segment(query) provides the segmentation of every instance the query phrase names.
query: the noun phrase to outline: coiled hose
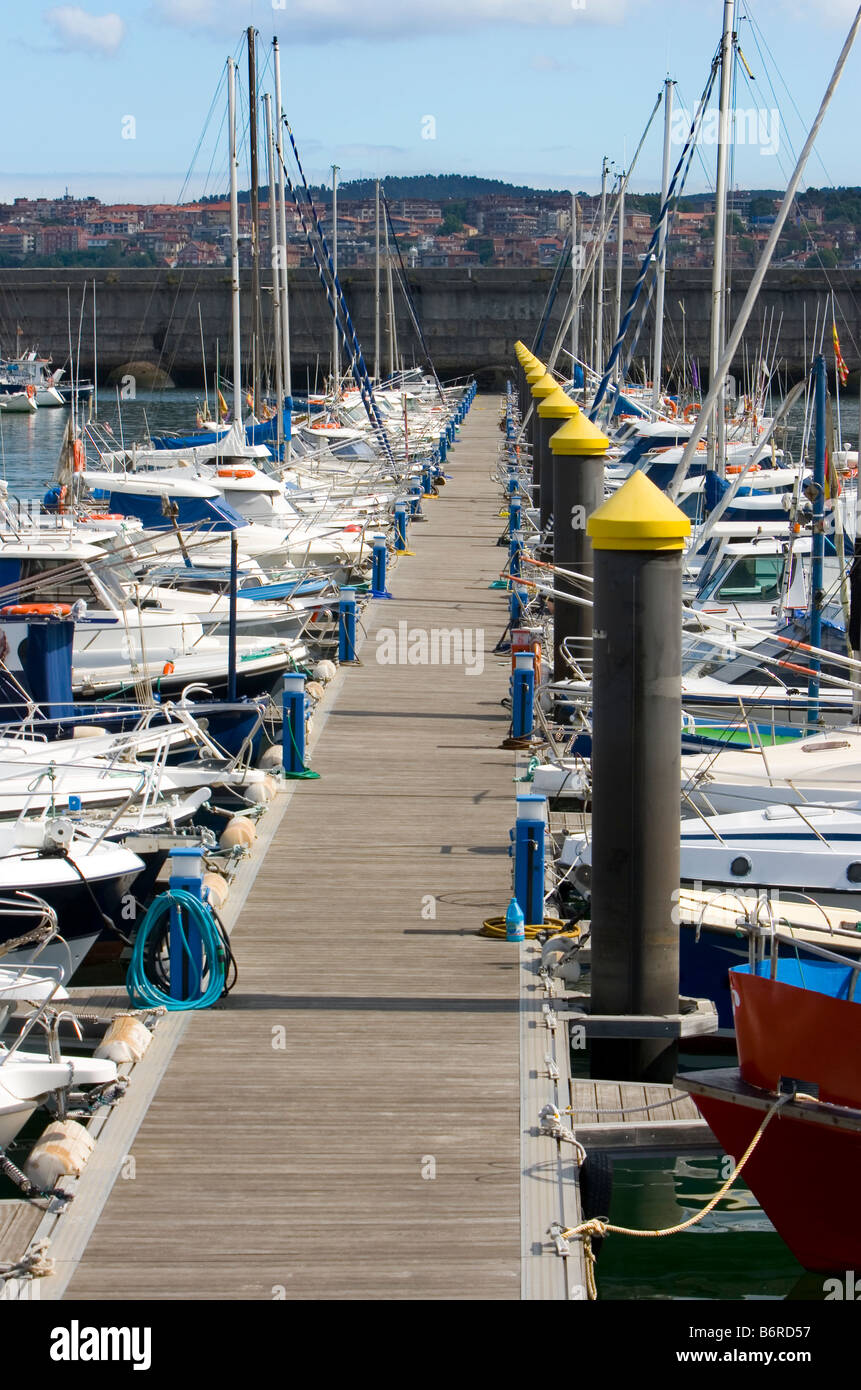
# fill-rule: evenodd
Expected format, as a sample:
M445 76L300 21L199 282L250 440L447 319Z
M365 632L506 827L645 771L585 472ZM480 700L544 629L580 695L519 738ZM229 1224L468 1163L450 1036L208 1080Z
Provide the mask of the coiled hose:
M137 1007L163 1006L169 1011L207 1008L218 1000L225 991L226 965L228 950L222 931L209 906L185 890L173 889L161 894L151 903L137 932L125 983L132 1003ZM164 985L168 983L157 956L169 933L171 907L176 907L179 917L179 933L190 970L190 998L177 998L166 992L152 979L155 974ZM201 938L203 953L203 976L209 978L201 994L201 978L189 944L184 923L192 923ZM182 962L174 961L171 969L179 971Z

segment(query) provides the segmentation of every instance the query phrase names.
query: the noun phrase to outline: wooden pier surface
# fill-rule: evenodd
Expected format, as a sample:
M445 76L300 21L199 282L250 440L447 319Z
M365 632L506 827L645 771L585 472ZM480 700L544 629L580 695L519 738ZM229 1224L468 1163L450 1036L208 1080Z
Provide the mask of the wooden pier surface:
M521 1297L519 975L516 949L475 935L484 917L503 913L510 880L507 847L515 794L513 755L498 748L509 727L500 702L508 693L509 661L490 654L506 620L506 594L487 588L503 564L498 488L489 476L499 442L497 398L477 397L448 465L452 479L409 533L415 556L402 559L389 579L394 599L368 605L360 666L345 673L312 760L322 780L298 785L243 908L233 938L240 969L239 985L222 1007L192 1016L131 1148L133 1176L117 1180L65 1295L70 1299L516 1299ZM409 628L483 631L484 671L469 676L463 665L382 665L377 660L379 632L405 622Z

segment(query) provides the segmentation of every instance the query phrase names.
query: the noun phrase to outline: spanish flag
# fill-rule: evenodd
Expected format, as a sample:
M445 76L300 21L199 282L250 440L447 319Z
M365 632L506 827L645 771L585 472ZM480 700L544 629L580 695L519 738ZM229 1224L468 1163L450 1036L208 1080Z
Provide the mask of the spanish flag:
M836 322L833 321L832 328L834 353L835 359L835 366L839 379L841 385L845 387L847 383L849 373L841 352L836 326Z

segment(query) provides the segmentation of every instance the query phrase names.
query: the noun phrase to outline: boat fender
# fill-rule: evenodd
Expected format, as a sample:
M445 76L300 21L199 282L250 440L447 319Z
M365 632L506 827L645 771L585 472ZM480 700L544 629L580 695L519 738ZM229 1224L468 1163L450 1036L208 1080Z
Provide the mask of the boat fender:
M613 1160L606 1154L593 1152L587 1154L585 1162L579 1167L579 1182L582 1212L584 1220L602 1219L606 1222L609 1218L613 1184ZM593 1253L598 1255L604 1238L592 1236L591 1245Z
M258 762L258 768L264 771L277 771L281 769L283 765L283 750L280 745L272 744L261 755Z
M326 659L316 662L312 672L315 679L325 685L335 677L336 669L334 663Z
M222 849L229 850L236 848L250 848L256 839L256 831L254 826L248 818L240 816L234 816L226 825L219 838L219 844Z
M325 693L323 685L317 681L306 682L305 691L307 697L316 702L322 699Z
M111 1023L102 1041L96 1049L94 1055L98 1058L105 1058L118 1064L141 1061L152 1040L152 1034L140 1019L129 1015L118 1015Z
M208 901L217 913L221 912L226 904L229 894L229 886L225 878L219 873L212 871L206 871L203 876L203 885L208 894Z
M267 775L261 779L243 787L243 794L251 804L265 804L272 800L277 793L278 785L274 778Z
M25 1174L30 1182L44 1192L50 1191L61 1177L68 1176L80 1176L95 1147L95 1142L85 1127L74 1120L51 1123L34 1146L24 1166Z
M107 736L107 731L103 726L89 725L74 726L72 733L73 739L86 739Z

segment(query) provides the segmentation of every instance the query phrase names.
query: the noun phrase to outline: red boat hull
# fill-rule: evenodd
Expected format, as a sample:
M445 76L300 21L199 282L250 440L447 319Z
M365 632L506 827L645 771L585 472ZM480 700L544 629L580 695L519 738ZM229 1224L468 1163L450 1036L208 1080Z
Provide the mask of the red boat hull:
M861 1132L854 1133L830 1124L794 1119L778 1113L770 1122L742 1175L772 1224L800 1263L807 1269L832 1272L848 1269L861 1270L861 1196L857 1179L861 1160ZM700 1093L692 1088L693 1100L726 1152L738 1161L752 1139L772 1100L768 1096L756 1107Z

